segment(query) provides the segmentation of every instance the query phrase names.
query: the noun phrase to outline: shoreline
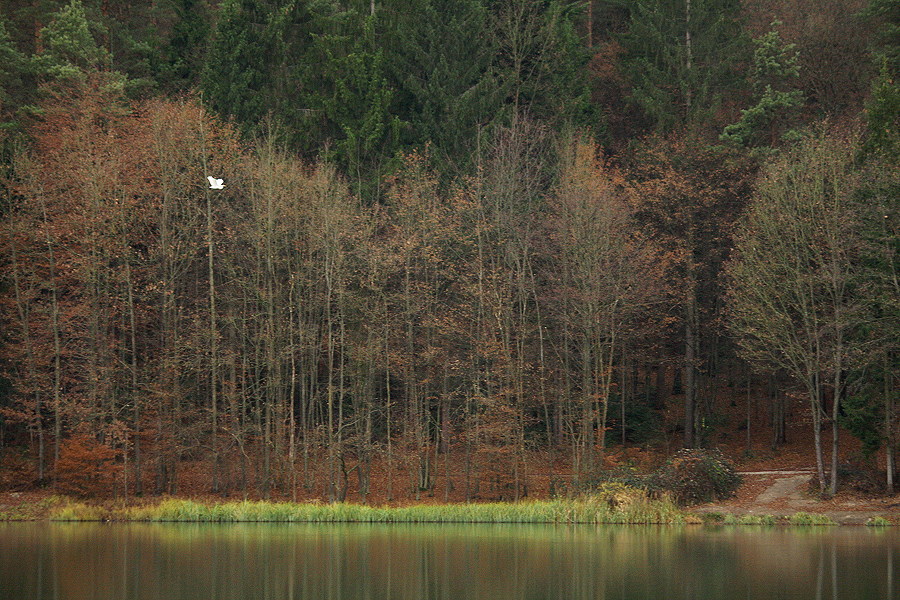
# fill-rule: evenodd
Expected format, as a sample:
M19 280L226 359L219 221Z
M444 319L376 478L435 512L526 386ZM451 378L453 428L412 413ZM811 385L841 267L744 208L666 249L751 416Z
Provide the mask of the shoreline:
M890 506L883 510L822 510L822 506L810 506L808 510L768 509L764 506L739 507L711 504L682 508L665 499L655 500L635 491L620 497L600 496L570 499L454 504L413 504L393 506L376 506L351 503L291 502L256 500L223 501L207 498L200 499L175 497L125 502L121 500L94 501L58 496L24 498L17 504L0 504L0 522L163 522L178 523L340 523L575 524L627 524L740 526L900 526L900 514Z

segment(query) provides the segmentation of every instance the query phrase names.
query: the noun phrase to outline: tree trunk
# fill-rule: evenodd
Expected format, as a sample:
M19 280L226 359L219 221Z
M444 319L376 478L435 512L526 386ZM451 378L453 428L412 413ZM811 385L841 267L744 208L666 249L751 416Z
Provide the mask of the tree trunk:
M684 375L684 447L693 448L696 444L696 410L697 388L696 371L698 340L698 311L693 272L689 278L689 294L686 305L685 340Z
M596 418L595 403L592 385L593 381L592 372L592 360L589 333L585 330L582 345L582 413L581 452L580 468L578 470L579 485L584 485L584 479L592 475L594 468L594 450L595 446L594 425Z
M142 478L142 459L140 439L141 425L141 396L138 386L137 341L135 310L130 264L126 263L126 279L130 332L131 368L131 397L133 405L133 441L135 481L135 495L143 495ZM127 447L124 452L127 454Z
M53 339L54 356L53 361L53 399L54 421L54 467L59 460L62 422L61 408L61 341L59 319L58 295L56 279L56 262L55 253L49 227L46 206L41 195L41 204L46 245L48 252L50 271L51 305L51 324ZM54 486L57 478L54 470Z
M886 474L886 488L889 495L894 494L895 452L893 418L894 409L893 402L894 393L893 381L893 373L890 367L890 357L888 352L884 353L884 388L885 418Z
M693 53L691 33L690 29L691 25L691 0L686 0L685 11L685 67L688 74L692 71L693 65ZM689 115L692 107L692 97L690 83L685 89L686 119ZM690 75L687 76L690 80Z
M220 489L219 473L220 465L218 442L218 379L217 375L218 361L218 336L214 254L215 250L214 235L214 224L212 208L212 196L209 187L205 188L206 220L207 263L208 291L210 355L209 371L210 391L210 443L212 450L212 479L211 484L213 493L218 493ZM204 174L207 174L205 136L204 136L202 153ZM205 116L201 114L201 136L205 135L202 129Z
M812 414L812 423L814 431L814 441L816 461L817 474L819 482L820 493L824 495L826 488L826 482L824 468L823 452L821 436L822 415L821 396L821 386L819 374L814 374L810 383L810 395Z
M36 365L36 360L31 333L30 320L30 312L26 305L20 282L18 256L16 248L16 242L13 238L10 244L14 293L16 308L25 344L27 367L30 384L34 389L34 421L36 426L38 438L38 482L44 482L46 465L44 431L42 413L42 397Z

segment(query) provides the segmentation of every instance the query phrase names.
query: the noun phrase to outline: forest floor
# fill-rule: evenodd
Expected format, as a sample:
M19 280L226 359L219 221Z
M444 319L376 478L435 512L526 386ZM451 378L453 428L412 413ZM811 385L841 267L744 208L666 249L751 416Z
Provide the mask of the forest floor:
M900 525L900 492L889 496L879 491L884 489L884 456L878 456L866 461L862 458L859 441L843 430L839 434L839 492L832 498L822 498L819 493L811 424L804 418L795 418L786 431L787 442L773 449L770 431L765 425L752 429L748 440L745 415L738 414L744 409L734 407L730 422L742 424L733 427L720 429L716 445L735 465L743 480L734 497L726 500L691 507L691 512L742 515L761 515L786 516L801 512L823 514L840 524L865 524L868 519L878 516L887 518ZM831 427L824 427L822 433L822 442L827 478L831 457ZM751 415L751 422L764 424L768 416L755 411ZM802 407L795 406L793 410L802 415ZM900 488L900 483L895 482L895 487Z
M722 402L723 422L705 441L706 446L718 448L733 463L744 480L733 498L689 508L694 513L785 516L800 512L824 514L841 524L863 524L871 517L882 516L900 525L900 493L884 495L884 456L879 456L866 462L861 456L859 442L846 432L840 434L841 487L836 497L824 499L818 495L811 427L803 417L803 404L789 407L794 414L786 431L786 443L773 447L766 408L761 401L753 407L748 421L744 402ZM372 464L372 493L365 499L358 494L352 475L348 483L347 501L377 505L440 504L446 502L465 502L464 467L461 451L445 462L441 455L435 463L434 486L430 492L413 493L409 478L410 466L395 465L393 471L381 460ZM0 460L0 504L0 520L47 518L54 506L61 501L50 488L39 488L21 483L32 479L29 473L12 471L10 462ZM606 466L612 472L623 469L643 473L656 469L680 447L678 403L672 402L673 410L663 415L665 437L642 447L613 445L606 451ZM564 492L573 473L564 453L535 452L527 458L528 499L541 499ZM182 465L178 496L206 503L240 500L244 495L234 492L228 497L208 494L207 461ZM477 502L510 501L514 499L483 482L480 491L476 490L471 499ZM315 484L308 492L300 485L297 501L323 502L324 483L320 473ZM128 504L154 504L161 499L155 496L131 497ZM830 462L831 432L827 427L823 432L822 443ZM276 501L291 500L283 495L270 498ZM122 502L97 498L91 502ZM259 499L258 495L251 492L248 499ZM747 421L753 425L748 437Z
M900 495L873 497L849 490L840 491L834 498L820 499L812 488L815 478L815 469L798 470L777 470L741 472L744 481L734 497L725 501L700 505L689 509L696 513L714 513L738 515L759 515L788 516L800 512L824 514L840 524L865 524L870 518L878 516L897 519L900 515Z

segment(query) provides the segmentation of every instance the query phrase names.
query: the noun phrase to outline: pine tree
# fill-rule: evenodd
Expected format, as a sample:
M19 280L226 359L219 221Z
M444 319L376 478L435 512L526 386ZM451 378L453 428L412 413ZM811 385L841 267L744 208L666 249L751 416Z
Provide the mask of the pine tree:
M577 126L591 126L596 124L591 111L590 98L586 68L589 56L577 34L575 25L580 14L577 5L560 1L540 2L533 0L513 0L493 3L493 27L496 39L496 53L495 66L504 97L504 106L509 120L515 120L524 116L559 126L570 124Z
M354 35L329 37L325 42L325 54L328 58L325 65L326 86L319 91L323 112L334 135L332 155L356 184L356 192L363 197L378 191L369 189L368 181L378 187L398 146L400 119L391 113L393 91L386 77L385 54L376 41L377 15L362 18L357 22L362 29Z
M631 9L629 31L620 38L626 52L623 66L633 85L631 99L654 121L656 130L667 131L683 127L695 127L709 122L722 98L727 92L741 84L737 66L745 56L747 44L739 20L740 3L736 0L628 0L625 4Z
M23 71L26 65L25 58L15 45L9 35L4 20L0 17L0 129L8 129L14 125L13 121L16 108L15 98L21 93Z
M326 23L332 9L327 2L297 2L293 0L226 0L221 7L217 26L213 35L201 78L201 87L206 102L219 113L240 123L245 132L254 132L271 119L286 132L295 147L309 147L308 125L316 116L310 109L314 102L311 98L318 85L315 72L321 68L321 57L316 55L317 47L313 38L326 30Z
M81 79L88 71L96 71L110 66L111 60L109 52L98 44L91 30L83 4L78 0L72 0L69 4L61 8L46 27L42 29L40 36L43 44L43 50L33 57L33 68L46 79L61 81Z
M498 83L492 68L495 50L490 32L490 14L480 0L427 0L408 7L403 3L393 6L390 28L387 32L389 52L388 71L396 89L393 105L400 119L408 124L403 140L408 145L421 146L428 142L432 144L432 154L452 170L463 167L472 151L480 129L492 122L501 109Z
M792 82L799 76L798 54L794 44L784 44L777 28L781 24L776 21L769 32L753 40L756 46L750 79L758 99L755 105L743 111L740 121L726 127L720 139L744 146L773 146L781 139L796 138L797 133L788 127L796 120L798 111L802 104L802 91L793 88Z
M182 90L198 83L205 58L206 46L210 33L209 19L210 15L205 3L195 0L172 0L173 10L177 19L165 48L163 63L158 67L159 71L157 78L160 86L164 89Z

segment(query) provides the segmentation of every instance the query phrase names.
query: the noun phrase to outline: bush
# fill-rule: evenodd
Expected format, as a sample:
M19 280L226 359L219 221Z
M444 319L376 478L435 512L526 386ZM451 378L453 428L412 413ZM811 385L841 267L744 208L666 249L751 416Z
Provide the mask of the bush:
M749 514L739 515L727 514L724 519L724 525L760 525L769 526L777 524L777 519L773 515L763 514Z
M838 468L838 480L841 485L851 490L872 496L886 493L886 473L877 469L873 462L854 461L840 464Z
M717 450L693 449L681 449L667 463L649 478L648 487L656 494L667 493L680 504L687 505L715 501L733 496L741 481L732 464Z
M882 527L891 526L892 524L889 520L884 517L880 516L870 517L866 522L866 526L877 527Z

